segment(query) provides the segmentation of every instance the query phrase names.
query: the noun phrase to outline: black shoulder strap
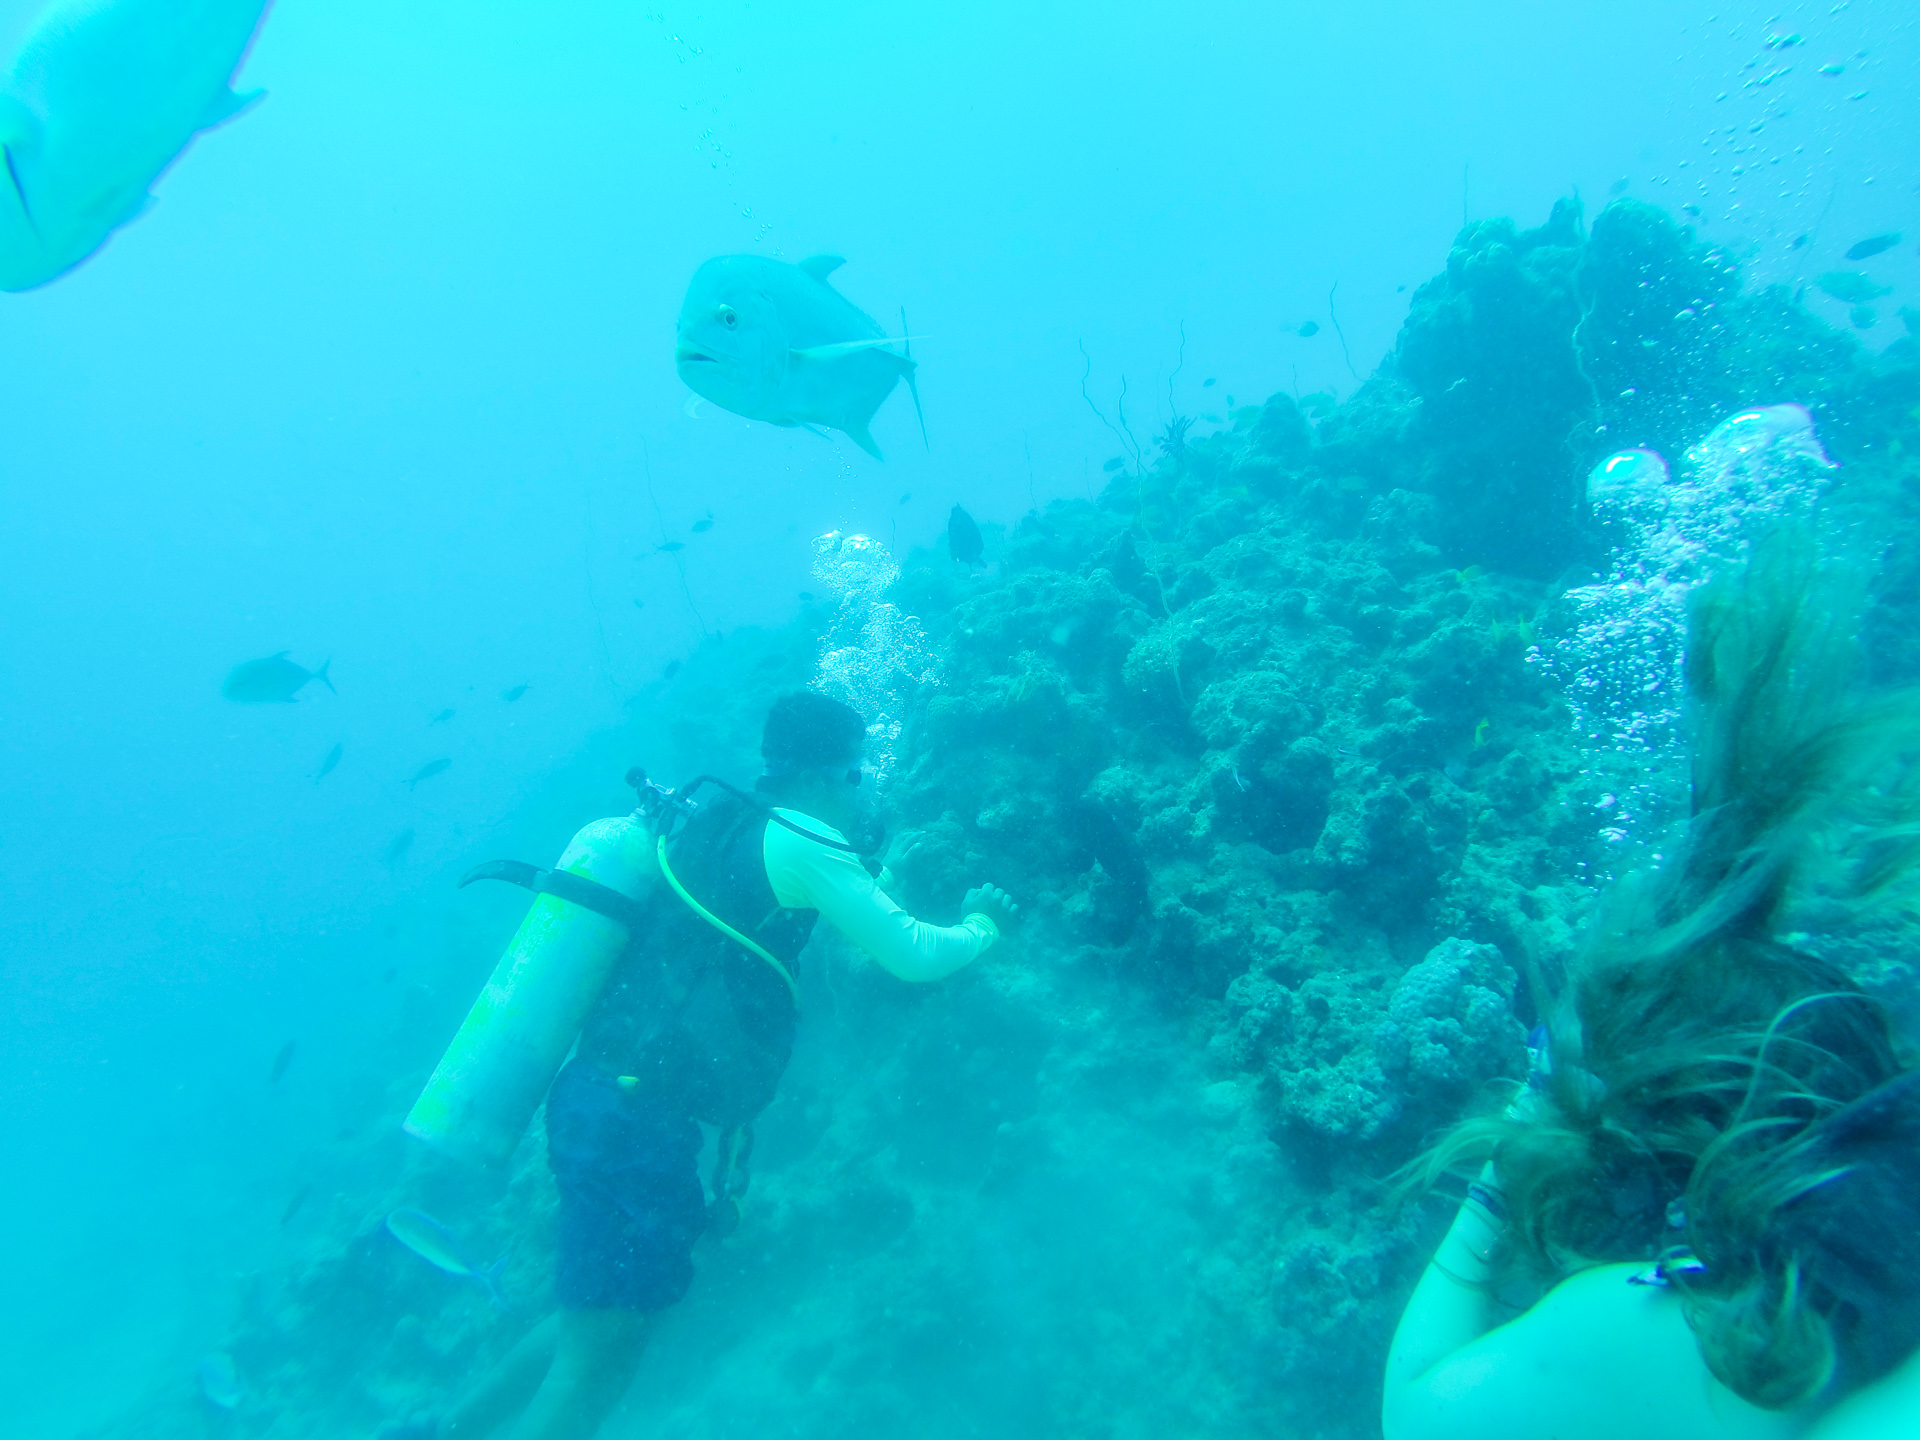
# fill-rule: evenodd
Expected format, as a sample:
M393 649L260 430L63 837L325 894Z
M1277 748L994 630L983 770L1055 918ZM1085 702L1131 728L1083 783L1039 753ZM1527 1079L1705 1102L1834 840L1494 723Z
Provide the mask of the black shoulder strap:
M460 888L481 879L502 880L535 892L549 894L607 917L626 927L631 934L638 934L649 918L647 907L608 887L568 872L543 868L511 859L483 863L467 872L458 883Z

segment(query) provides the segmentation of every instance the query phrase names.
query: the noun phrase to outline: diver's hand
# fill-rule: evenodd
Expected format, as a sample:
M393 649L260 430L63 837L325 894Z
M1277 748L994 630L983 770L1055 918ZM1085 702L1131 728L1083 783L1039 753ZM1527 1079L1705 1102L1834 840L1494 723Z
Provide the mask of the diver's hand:
M987 884L968 891L963 899L963 914L981 913L987 915L1003 933L1017 921L1020 909L1007 892L991 884Z
M914 856L924 847L925 839L923 832L908 829L893 837L883 861L884 868L898 874L901 868L911 862Z

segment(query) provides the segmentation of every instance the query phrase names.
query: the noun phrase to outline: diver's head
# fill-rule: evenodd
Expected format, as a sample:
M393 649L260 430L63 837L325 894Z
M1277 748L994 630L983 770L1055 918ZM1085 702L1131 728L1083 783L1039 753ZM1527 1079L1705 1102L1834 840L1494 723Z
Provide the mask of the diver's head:
M778 804L811 815L860 843L862 824L862 755L867 727L859 713L839 701L811 692L796 692L778 697L767 716L761 748L765 771L755 786Z

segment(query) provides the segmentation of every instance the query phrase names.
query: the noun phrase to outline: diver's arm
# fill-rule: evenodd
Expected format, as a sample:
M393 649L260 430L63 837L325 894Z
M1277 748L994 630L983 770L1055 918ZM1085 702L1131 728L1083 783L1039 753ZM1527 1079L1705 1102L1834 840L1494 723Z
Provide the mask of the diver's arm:
M781 905L813 909L869 956L899 979L932 982L965 967L998 938L998 927L987 914L970 914L960 925L944 927L922 923L904 911L879 889L854 856L811 841L774 822L767 827L765 851L768 878ZM822 834L839 837L819 825Z
M1389 1440L1422 1433L1408 1413L1420 1407L1419 1386L1432 1370L1494 1327L1499 1317L1489 1284L1493 1251L1504 1225L1504 1205L1494 1184L1491 1164L1475 1183L1418 1284L1398 1324L1387 1359L1383 1399L1383 1428Z

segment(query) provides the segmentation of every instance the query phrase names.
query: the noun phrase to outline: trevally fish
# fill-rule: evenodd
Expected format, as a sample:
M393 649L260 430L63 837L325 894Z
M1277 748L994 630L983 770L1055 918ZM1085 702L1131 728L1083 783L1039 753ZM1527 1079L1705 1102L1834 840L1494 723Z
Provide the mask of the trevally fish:
M385 1221L387 1229L397 1240L422 1258L448 1274L477 1281L485 1288L495 1304L505 1308L496 1281L507 1260L504 1256L491 1266L481 1267L470 1259L465 1249L448 1228L422 1211L403 1207L391 1211Z
M313 783L317 784L335 769L344 755L344 742L338 742L331 748L323 759L319 768L312 778Z
M840 430L874 458L882 457L868 429L873 415L903 377L919 412L914 362L906 351L906 337L888 337L877 323L833 288L827 277L844 262L839 256L817 255L793 265L753 255L727 255L708 260L695 271L676 326L675 364L681 379L700 396L736 414L782 426L826 427Z
M440 758L423 764L406 782L410 791L420 783L446 771L451 765L451 758Z
M21 291L46 283L81 262L153 202L148 189L198 134L240 114L264 92L237 94L229 87L260 25L269 0L55 0L26 35L0 87L0 290Z
M224 698L237 703L291 703L302 688L314 680L324 684L332 692L334 688L327 674L330 660L322 664L318 670L310 671L286 658L290 652L284 650L271 656L242 663L234 667L223 683L221 692Z

